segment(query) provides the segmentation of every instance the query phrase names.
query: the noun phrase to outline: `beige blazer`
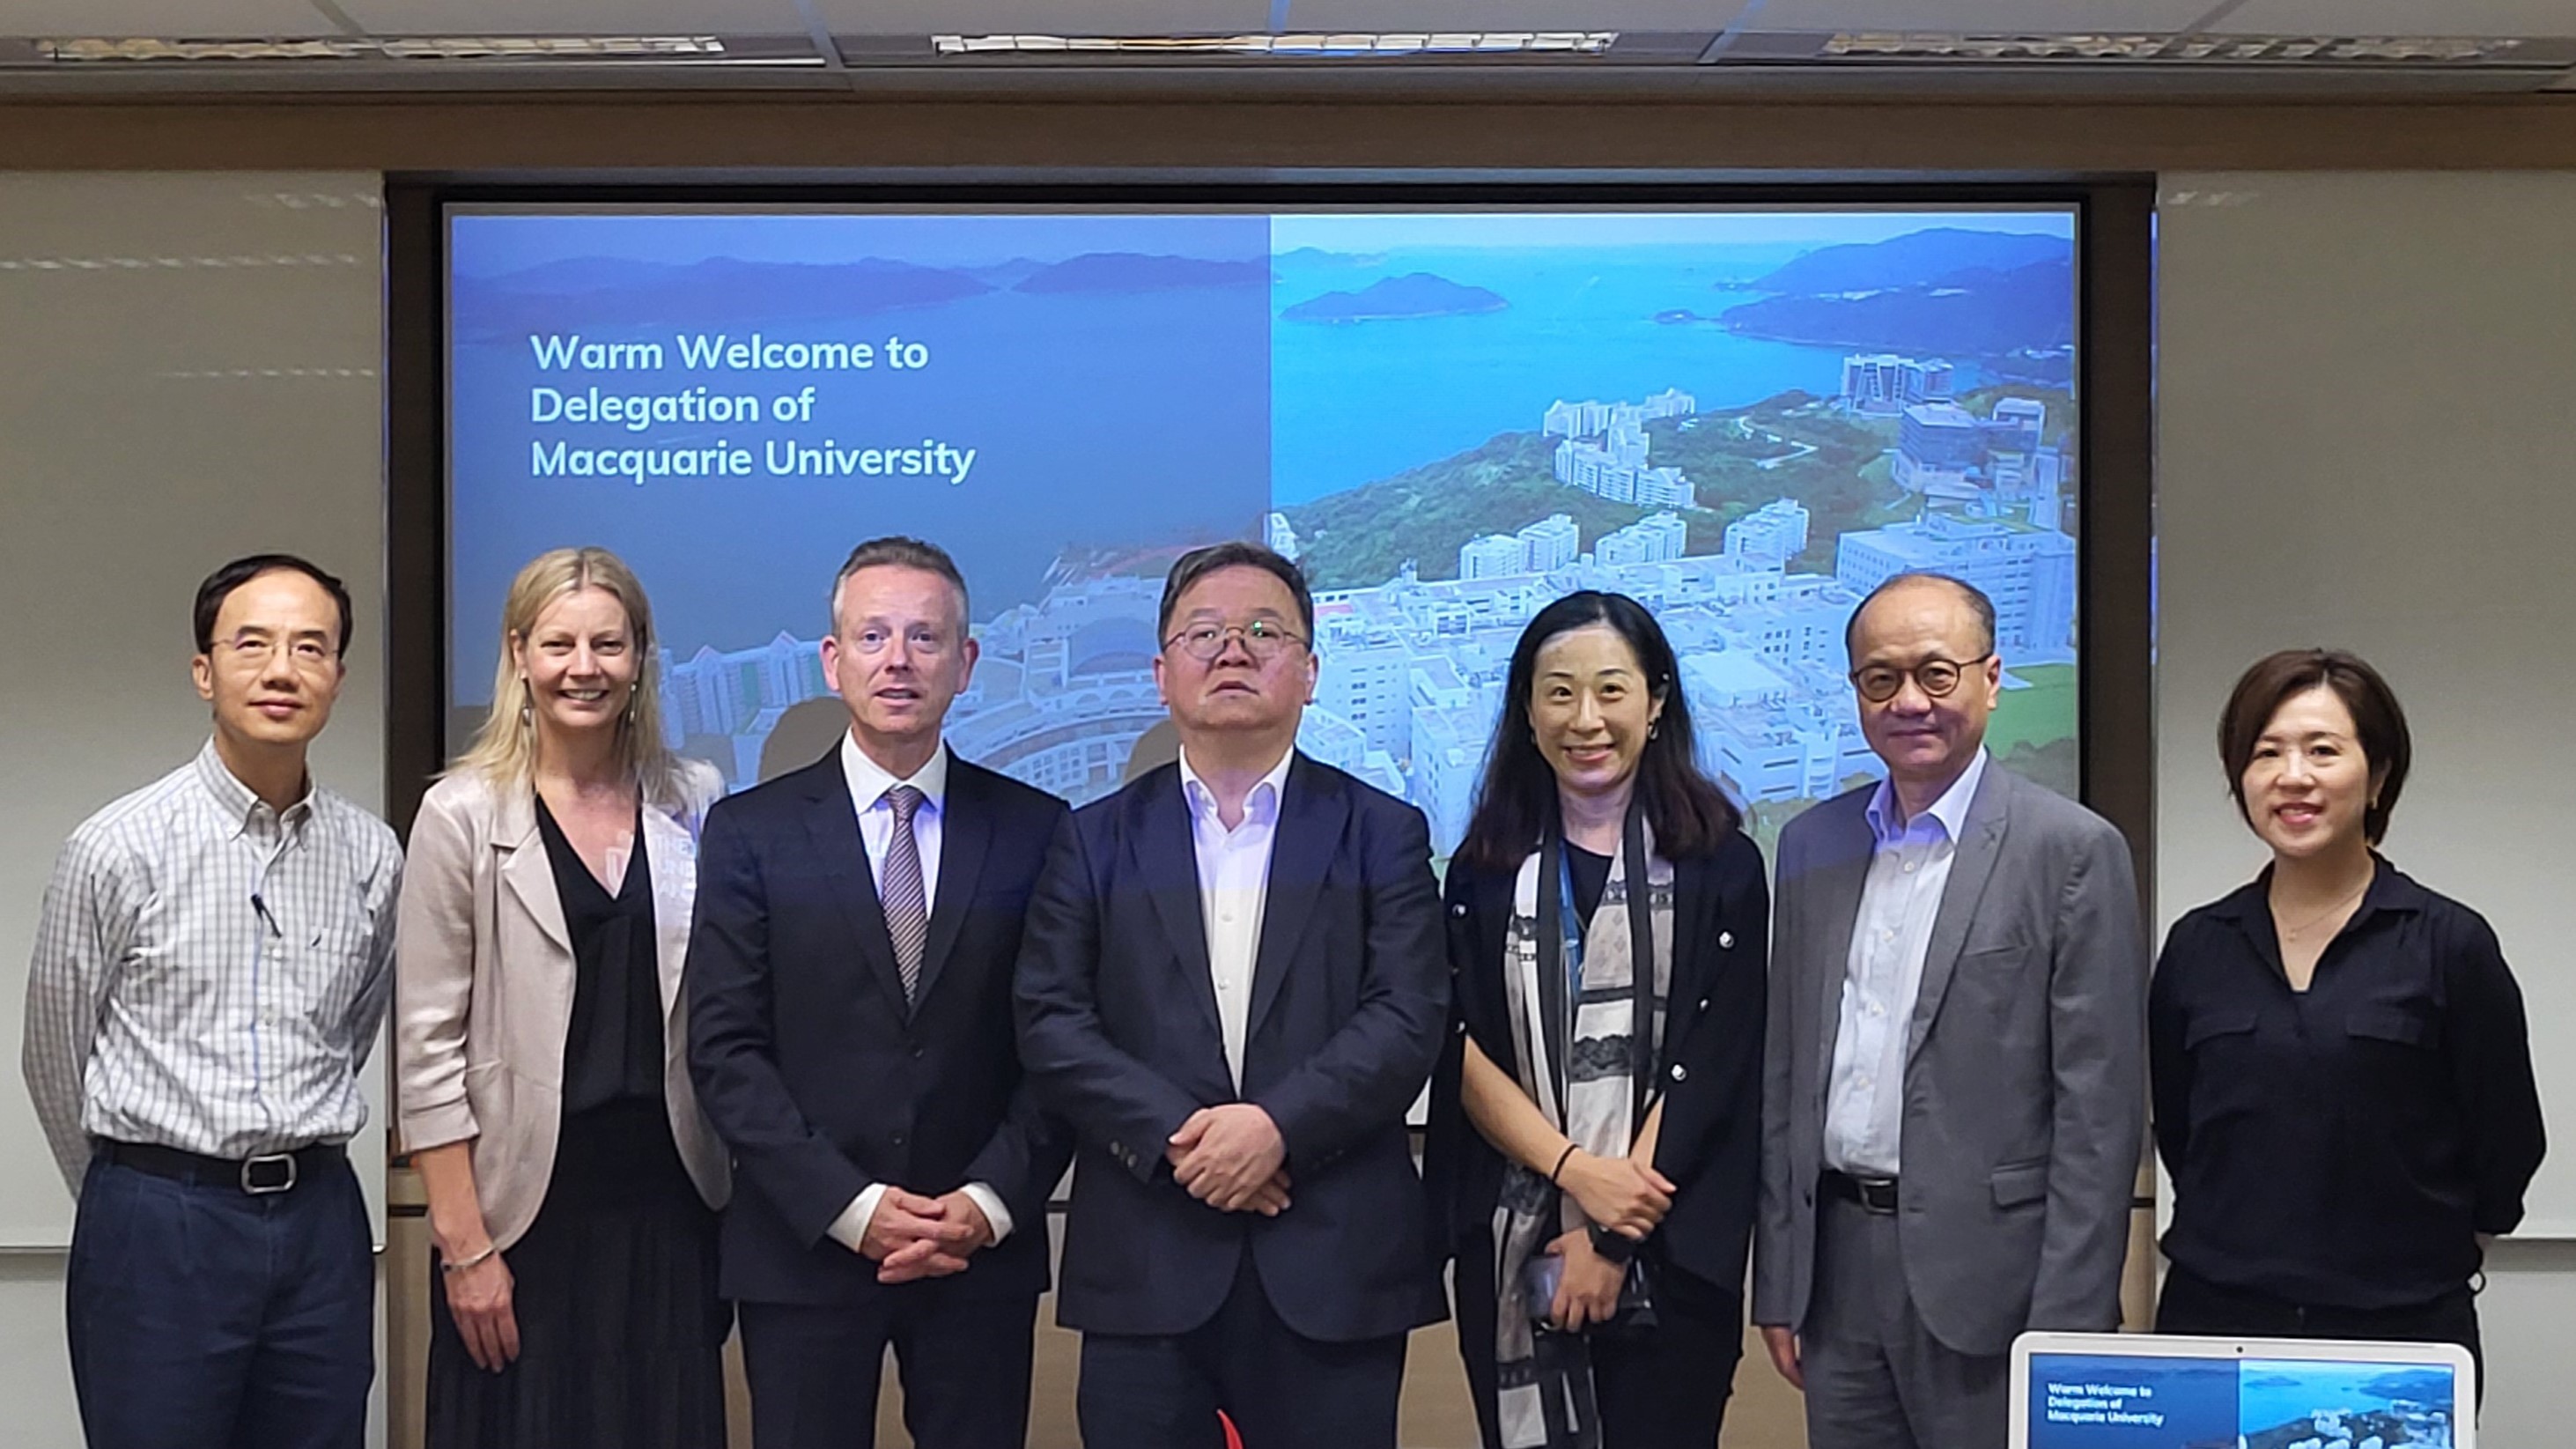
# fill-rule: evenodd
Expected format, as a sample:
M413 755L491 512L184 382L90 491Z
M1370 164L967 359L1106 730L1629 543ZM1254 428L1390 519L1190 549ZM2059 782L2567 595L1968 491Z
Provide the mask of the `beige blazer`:
M477 772L440 779L426 794L412 829L398 915L394 1017L398 1129L406 1151L467 1140L487 1232L504 1249L526 1232L544 1199L559 1141L564 1055L572 1008L574 961L565 919L529 789L499 789ZM664 1022L666 1098L679 1155L705 1202L721 1208L729 1195L728 1155L698 1108L688 1069L682 974L694 900L697 823L721 785L712 768L691 762L685 812L648 804L641 814L652 887Z

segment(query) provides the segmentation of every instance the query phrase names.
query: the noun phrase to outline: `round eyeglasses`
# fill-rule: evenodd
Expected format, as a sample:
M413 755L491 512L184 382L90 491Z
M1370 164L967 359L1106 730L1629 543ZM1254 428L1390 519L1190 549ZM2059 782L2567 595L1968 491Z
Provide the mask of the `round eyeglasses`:
M1969 669L1993 657L1993 650L1966 661L1953 661L1937 657L1925 660L1908 669L1892 665L1870 665L1851 672L1849 677L1862 699L1874 704L1884 703L1895 697L1910 676L1927 698L1938 699L1951 695Z

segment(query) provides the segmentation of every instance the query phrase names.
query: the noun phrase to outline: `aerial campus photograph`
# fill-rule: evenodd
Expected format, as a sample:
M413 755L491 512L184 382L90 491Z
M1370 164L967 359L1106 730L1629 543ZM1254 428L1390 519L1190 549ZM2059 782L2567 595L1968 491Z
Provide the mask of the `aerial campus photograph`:
M1062 375L1064 387L1095 389L1063 414L1162 439L1159 454L1119 448L1118 477L1081 522L1046 511L1071 474L1018 481L1007 434L983 447L972 508L920 525L958 553L969 574L982 659L948 721L954 749L1080 803L1114 789L1157 750L1152 629L1161 573L1180 550L1214 536L1256 536L1299 561L1316 590L1320 682L1301 746L1422 808L1443 856L1463 833L1513 641L1531 612L1576 588L1619 590L1649 603L1675 641L1703 762L1747 808L1764 843L1798 809L1875 775L1845 677L1842 628L1860 597L1890 573L1929 568L1971 579L1995 599L2006 688L1989 743L2012 768L2070 794L2077 788L2077 509L2075 216L2064 208L1282 215L1143 234L1058 229L1059 260L965 254L1030 244L971 239L976 218L939 218L980 293L920 300L901 315L912 334L939 337L942 310L997 309L1034 337L1064 326L1032 309L1082 302L1088 327L1194 328L1185 368L1156 378L1144 349L1113 377ZM811 599L751 612L663 585L645 563L663 621L665 728L739 788L816 756L839 726L815 656L820 607ZM686 518L665 512L609 532L629 558L696 539ZM467 445L455 482L460 556L474 549ZM994 385L1034 347L980 378L979 405L1032 384ZM1133 495L1189 498L1178 528ZM1244 266L1245 221L1267 230L1258 268ZM458 669L459 723L473 711L476 671ZM1195 474L1213 449L1229 454L1222 483ZM524 429L490 429L525 459ZM1180 407L1152 388L1198 390ZM519 556L495 536L491 562Z

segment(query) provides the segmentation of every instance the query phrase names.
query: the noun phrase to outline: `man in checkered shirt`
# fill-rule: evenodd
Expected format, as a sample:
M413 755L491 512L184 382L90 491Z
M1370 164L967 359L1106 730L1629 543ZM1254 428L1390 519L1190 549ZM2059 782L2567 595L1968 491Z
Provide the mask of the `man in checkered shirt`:
M23 1060L30 1096L78 1205L66 1285L69 1349L87 1440L94 1449L194 1446L358 1449L374 1367L371 1232L345 1144L366 1122L357 1075L379 1034L388 994L400 847L384 822L310 779L306 751L327 722L343 681L352 605L342 582L301 558L265 553L224 565L196 596L194 684L212 711L212 737L192 761L84 821L63 848L48 888L29 976Z

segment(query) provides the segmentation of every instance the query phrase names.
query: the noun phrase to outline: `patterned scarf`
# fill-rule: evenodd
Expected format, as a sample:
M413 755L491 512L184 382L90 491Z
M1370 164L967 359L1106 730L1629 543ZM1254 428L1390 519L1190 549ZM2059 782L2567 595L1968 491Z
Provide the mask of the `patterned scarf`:
M1542 910L1542 894L1564 889L1544 872L1557 862L1562 847L1535 851L1520 864L1505 948L1505 979L1519 1084L1548 1120L1580 1148L1602 1158L1627 1154L1641 1125L1634 1076L1634 944L1627 844L1613 860L1605 890L1579 942L1581 987L1571 1004L1571 1030L1563 1013L1550 1010L1546 974L1570 975L1559 950L1545 949L1546 936L1558 929L1557 910ZM1524 1266L1556 1237L1588 1222L1573 1198L1524 1165L1507 1161L1494 1221L1499 1419L1503 1449L1597 1449L1601 1438L1585 1335L1538 1331L1526 1300ZM1670 983L1673 928L1673 868L1655 855L1639 821L1625 833L1647 859L1645 900L1652 948L1653 1042L1661 1042Z

